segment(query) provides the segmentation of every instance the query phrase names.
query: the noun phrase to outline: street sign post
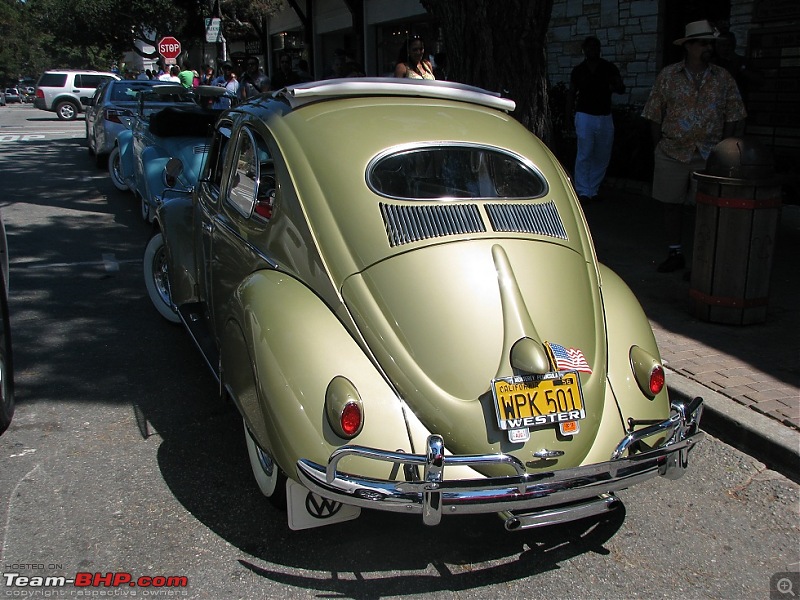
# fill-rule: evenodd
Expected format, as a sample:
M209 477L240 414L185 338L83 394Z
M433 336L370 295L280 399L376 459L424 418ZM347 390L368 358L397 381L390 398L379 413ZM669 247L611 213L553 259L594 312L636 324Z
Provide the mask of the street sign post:
M171 36L164 36L158 43L158 52L165 60L165 64L175 64L177 58L181 52L181 43L175 38Z

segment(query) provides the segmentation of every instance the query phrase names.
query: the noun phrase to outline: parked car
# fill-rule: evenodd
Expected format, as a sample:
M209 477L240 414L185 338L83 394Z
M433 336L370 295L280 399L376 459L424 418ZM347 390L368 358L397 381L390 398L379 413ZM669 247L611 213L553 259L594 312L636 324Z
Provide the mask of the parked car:
M0 214L0 434L6 431L10 424L15 410L13 364L13 358L9 315L8 300L9 279L8 260L8 249L5 226Z
M23 103L33 103L35 96L35 87L31 86L23 87L19 88L20 89L21 97Z
M110 153L114 149L117 136L122 132L127 130L131 119L135 118L140 92L152 91L155 86L165 84L156 80L107 80L98 87L93 96L82 101L85 108L86 136L89 153L95 156L98 166L104 166ZM194 104L192 97L181 91L182 101Z
M221 112L224 99L230 106L224 87L202 86L189 90L178 84L161 83L139 93L136 113L128 124L130 129L119 133L108 160L108 167L112 182L120 190L131 189L139 201L143 219L150 220L154 214L154 209L161 202L164 191L171 188L188 189L196 180L205 159L212 127ZM180 158L181 170L172 175L163 171L170 158Z
M5 103L22 103L20 92L17 88L6 88L4 94L5 92Z
M429 526L452 514L499 513L508 530L542 526L605 513L620 505L615 492L654 476L679 477L687 467L688 452L703 435L698 429L703 399L671 403L654 334L637 300L621 279L597 261L586 222L566 172L542 143L511 116L514 102L475 88L446 82L362 78L300 84L238 106L218 118L205 166L192 192L170 197L160 206L144 257L145 283L151 300L162 313L170 311L187 327L221 386L242 414L251 467L262 494L286 504L290 529L301 529L355 518L362 508L420 515Z
M115 73L106 72L67 70L51 70L43 73L37 83L35 93L34 106L38 109L55 112L60 120L75 120L82 110L81 97L91 97L102 82L111 79L120 79Z

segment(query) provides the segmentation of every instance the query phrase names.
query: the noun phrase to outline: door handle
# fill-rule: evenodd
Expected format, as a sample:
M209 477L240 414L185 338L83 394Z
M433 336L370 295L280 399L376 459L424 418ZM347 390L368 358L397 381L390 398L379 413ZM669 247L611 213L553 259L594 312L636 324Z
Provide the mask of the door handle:
M209 233L211 233L213 229L213 227L211 223L205 222L202 225L203 230Z

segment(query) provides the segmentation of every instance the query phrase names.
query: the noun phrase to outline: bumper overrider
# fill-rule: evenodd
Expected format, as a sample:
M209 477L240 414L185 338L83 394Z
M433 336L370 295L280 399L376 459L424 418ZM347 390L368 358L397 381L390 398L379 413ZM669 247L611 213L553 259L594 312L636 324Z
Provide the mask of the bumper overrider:
M673 479L679 478L688 467L688 452L705 435L698 429L704 402L700 397L686 403L672 402L670 418L628 434L619 443L607 462L560 470L530 474L518 458L505 454L473 455L445 455L443 438L438 435L428 436L426 454L408 454L358 446L343 446L332 453L326 467L305 459L297 461L297 473L300 483L316 494L349 505L385 511L421 514L426 525L438 525L443 514L499 513L509 531L571 521L612 510L619 503L613 493L658 475ZM339 461L346 456L355 456L394 464L393 474L403 469L407 481L366 478L341 472L337 468ZM510 476L465 480L444 480L445 466L507 465ZM649 448L641 441L655 434L665 434L666 442L655 448Z

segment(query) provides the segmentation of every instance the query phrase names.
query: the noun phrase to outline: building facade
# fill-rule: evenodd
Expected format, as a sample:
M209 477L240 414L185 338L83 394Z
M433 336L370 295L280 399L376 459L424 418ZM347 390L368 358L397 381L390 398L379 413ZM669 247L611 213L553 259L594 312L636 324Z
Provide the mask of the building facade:
M583 59L580 48L585 37L592 35L600 38L604 58L613 62L620 68L627 90L624 95L614 97L614 102L632 114L645 102L657 74L664 65L681 60L681 49L671 42L683 35L685 23L707 18L720 28L734 33L738 42L737 52L745 58L747 68L758 74L759 84L746 92L745 101L749 113L747 135L758 137L773 149L779 169L792 171L800 156L800 42L800 3L796 0L554 0L547 42L550 86L554 87L568 83L570 70ZM343 61L353 61L367 76L384 76L393 71L397 51L409 36L418 35L424 37L430 57L447 50L443 46L439 27L417 0L364 0L360 3L341 0L316 0L303 4L313 13L302 17L289 7L269 20L269 48L259 48L262 61L273 73L282 54L289 53L296 64L302 59L307 61L312 78L319 79L338 74L336 68ZM232 55L249 55L246 42L231 43ZM353 15L350 6L360 6L361 14ZM310 24L311 31L307 32L303 22Z

